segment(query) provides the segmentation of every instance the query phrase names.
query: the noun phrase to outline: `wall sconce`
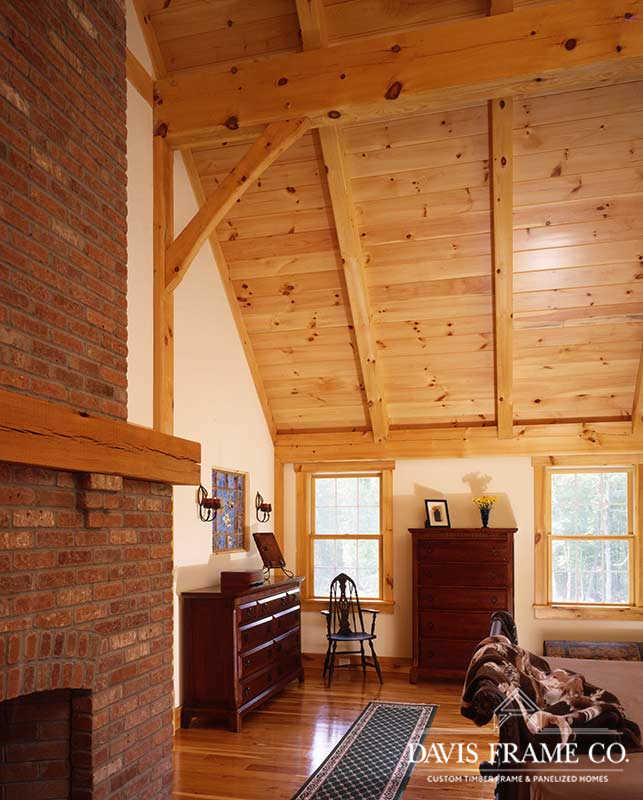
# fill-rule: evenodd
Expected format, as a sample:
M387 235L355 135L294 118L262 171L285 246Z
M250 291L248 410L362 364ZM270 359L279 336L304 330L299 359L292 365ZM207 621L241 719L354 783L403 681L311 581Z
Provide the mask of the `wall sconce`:
M270 503L266 503L260 493L257 491L255 502L257 522L263 523L268 522L272 511L272 507Z
M214 497L209 497L207 491L203 485L200 485L197 492L197 502L199 519L204 522L213 522L216 518L217 512L222 506L220 498Z

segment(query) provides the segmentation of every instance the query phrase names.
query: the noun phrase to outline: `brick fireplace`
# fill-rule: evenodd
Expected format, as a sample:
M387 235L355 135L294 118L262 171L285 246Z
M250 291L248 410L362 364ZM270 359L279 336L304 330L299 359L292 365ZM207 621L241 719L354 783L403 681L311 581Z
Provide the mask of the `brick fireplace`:
M0 462L0 799L130 800L170 797L172 775L172 488L168 484L125 477ZM123 0L6 0L0 9L0 386L25 395L53 400L83 412L124 420L127 416L127 333L125 17Z

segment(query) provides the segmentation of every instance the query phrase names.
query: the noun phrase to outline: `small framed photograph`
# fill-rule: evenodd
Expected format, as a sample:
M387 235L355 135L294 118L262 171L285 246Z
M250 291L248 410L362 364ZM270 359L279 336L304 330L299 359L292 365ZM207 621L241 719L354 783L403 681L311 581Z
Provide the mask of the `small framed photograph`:
M425 499L426 517L426 522L425 527L443 527L450 528L450 522L447 499Z

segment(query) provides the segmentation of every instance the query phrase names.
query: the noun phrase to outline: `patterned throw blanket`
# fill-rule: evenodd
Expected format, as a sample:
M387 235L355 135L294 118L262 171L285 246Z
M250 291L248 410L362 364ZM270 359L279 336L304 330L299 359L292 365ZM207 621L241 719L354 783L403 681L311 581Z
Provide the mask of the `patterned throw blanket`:
M534 740L544 729L558 728L562 744L576 739L576 734L584 729L607 731L629 749L639 749L641 745L641 734L638 724L627 719L618 698L611 693L588 683L582 675L563 669L552 669L547 661L513 644L504 636L499 635L486 638L480 643L471 660L463 687L461 713L479 725L487 724L494 715L499 692L505 698L512 696L514 709L519 709L528 737ZM583 737L586 744L605 738L599 734ZM477 693L476 702L471 702Z

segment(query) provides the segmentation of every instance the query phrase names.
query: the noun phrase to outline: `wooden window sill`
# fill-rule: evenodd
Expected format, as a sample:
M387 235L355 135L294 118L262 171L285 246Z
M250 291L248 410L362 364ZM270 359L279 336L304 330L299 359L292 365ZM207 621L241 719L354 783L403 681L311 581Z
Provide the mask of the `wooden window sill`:
M643 607L623 606L595 606L561 605L539 605L533 604L535 619L570 619L603 620L643 620Z
M395 601L370 600L359 600L363 609L371 608L385 614L393 614L395 606ZM302 611L319 611L328 609L329 603L329 599L302 599L301 604Z

